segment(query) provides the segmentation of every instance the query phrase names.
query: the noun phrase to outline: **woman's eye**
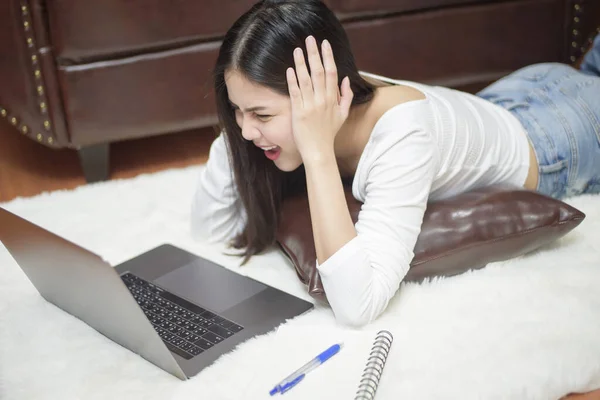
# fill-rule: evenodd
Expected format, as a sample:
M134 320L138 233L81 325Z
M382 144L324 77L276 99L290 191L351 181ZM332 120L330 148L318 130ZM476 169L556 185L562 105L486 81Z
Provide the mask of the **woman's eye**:
M256 114L256 117L259 119L264 121L269 119L270 118L272 117L270 115Z

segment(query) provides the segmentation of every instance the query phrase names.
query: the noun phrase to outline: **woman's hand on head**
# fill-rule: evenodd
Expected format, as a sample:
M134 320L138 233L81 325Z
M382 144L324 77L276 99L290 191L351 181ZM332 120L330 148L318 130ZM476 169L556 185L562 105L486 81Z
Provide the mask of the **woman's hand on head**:
M344 78L341 84L341 90L338 86L338 76L332 50L328 41L324 40L321 46L323 58L322 62L318 50L318 46L314 37L310 36L306 39L306 45L311 73L309 75L302 49L298 48L294 50L295 68L287 68L287 78L292 110L292 124L294 139L299 152L305 162L309 156L318 156L324 152L333 152L335 137L348 116L353 96L348 77Z

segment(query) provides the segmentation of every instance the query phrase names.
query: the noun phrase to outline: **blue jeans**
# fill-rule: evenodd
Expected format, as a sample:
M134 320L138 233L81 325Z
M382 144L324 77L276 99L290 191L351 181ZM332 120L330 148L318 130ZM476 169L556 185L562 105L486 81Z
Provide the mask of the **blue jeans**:
M534 64L518 70L492 84L481 91L477 95L507 109L519 119L527 133L536 154L539 166L539 177L537 191L555 198L561 198L586 193L600 193L600 34L595 40L592 48L585 57L579 70L565 64L553 63Z

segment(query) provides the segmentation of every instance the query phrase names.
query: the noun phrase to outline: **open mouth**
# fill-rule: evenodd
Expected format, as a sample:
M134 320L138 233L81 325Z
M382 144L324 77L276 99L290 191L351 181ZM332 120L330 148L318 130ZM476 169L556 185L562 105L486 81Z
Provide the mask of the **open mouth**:
M281 148L278 146L274 146L270 148L264 150L267 158L273 161L277 159L279 156L281 152Z

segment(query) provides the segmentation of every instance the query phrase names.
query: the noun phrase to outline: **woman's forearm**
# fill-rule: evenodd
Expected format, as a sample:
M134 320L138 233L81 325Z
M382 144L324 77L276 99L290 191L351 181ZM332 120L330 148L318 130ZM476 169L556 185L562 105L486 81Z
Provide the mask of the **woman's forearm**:
M323 263L357 235L356 230L352 221L346 200L341 177L333 149L322 149L321 151L315 152L308 157L303 158L306 173L308 197L317 259L319 264Z

